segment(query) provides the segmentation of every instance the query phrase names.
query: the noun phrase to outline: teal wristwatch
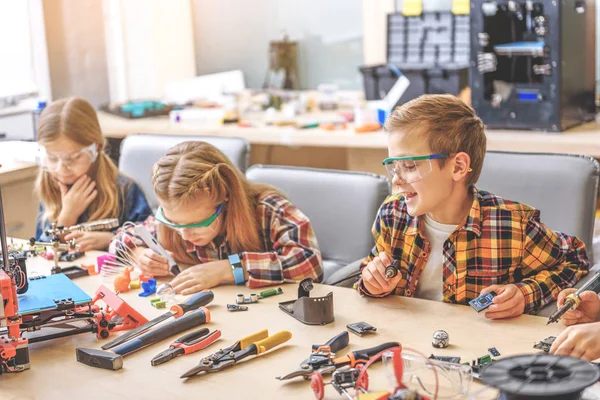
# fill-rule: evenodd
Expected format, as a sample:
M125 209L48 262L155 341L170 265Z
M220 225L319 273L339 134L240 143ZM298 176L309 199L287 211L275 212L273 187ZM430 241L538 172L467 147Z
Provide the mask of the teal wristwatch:
M241 285L245 283L244 273L240 258L238 254L233 254L228 256L229 261L233 272L234 280L236 285Z

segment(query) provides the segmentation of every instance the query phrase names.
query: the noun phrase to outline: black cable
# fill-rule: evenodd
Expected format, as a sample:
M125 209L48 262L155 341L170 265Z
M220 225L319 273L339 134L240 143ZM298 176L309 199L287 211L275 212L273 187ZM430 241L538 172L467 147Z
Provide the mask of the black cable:
M342 282L347 280L353 278L359 277L362 273L362 271L357 272L347 277L337 281L329 285L335 286Z

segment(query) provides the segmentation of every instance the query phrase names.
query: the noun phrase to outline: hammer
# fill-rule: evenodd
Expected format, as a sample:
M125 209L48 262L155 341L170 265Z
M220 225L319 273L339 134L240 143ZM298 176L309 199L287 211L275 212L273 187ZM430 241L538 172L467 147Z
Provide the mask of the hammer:
M113 370L120 370L123 366L123 357L138 350L166 339L171 336L203 324L210 322L210 313L208 309L204 307L200 307L199 309L162 325L147 332L131 340L116 347L109 351L83 348L76 348L77 361L93 367Z

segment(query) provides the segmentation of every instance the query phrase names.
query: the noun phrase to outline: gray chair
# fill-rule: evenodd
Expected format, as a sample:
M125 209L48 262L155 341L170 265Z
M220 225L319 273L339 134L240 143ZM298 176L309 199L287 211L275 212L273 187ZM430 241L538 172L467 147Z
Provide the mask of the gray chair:
M600 165L593 157L561 154L527 153L497 152L492 151L486 154L483 169L477 187L502 197L532 206L541 211L541 220L551 229L575 236L582 240L587 245L589 261L593 262L592 247L596 203L600 173ZM539 315L547 316L556 309L555 304L549 304L540 311ZM596 265L588 275L577 284L579 288L600 266Z
M281 190L311 221L322 252L325 283L331 283L330 278L336 271L350 263L367 256L374 243L371 231L372 225L379 207L390 191L389 181L386 177L369 173L294 167L254 165L247 170L246 175L249 180L273 185Z
M119 164L119 169L124 173L135 179L140 185L144 191L151 207L154 211L158 207L158 203L152 187L151 180L152 168L155 162L173 146L184 141L202 141L212 144L220 150L243 172L247 169L249 161L250 145L246 139L234 137L200 136L188 136L141 134L135 134L125 138L121 145Z

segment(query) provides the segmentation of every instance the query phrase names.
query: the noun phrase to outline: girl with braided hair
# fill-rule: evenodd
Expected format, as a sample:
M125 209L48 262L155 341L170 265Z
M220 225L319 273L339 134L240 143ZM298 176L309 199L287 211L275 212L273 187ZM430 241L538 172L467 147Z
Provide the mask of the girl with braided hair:
M322 277L322 261L316 238L309 219L277 190L270 186L248 181L223 153L208 143L197 141L187 141L172 147L154 166L152 183L160 205L154 217L149 217L145 224L156 236L160 244L173 255L174 260L184 269L171 283L177 293L186 295L224 284L245 284L252 288L277 284L290 280L295 281L310 277L318 282ZM135 250L139 259L140 267L145 274L164 276L170 274L167 259L147 248L140 247Z

